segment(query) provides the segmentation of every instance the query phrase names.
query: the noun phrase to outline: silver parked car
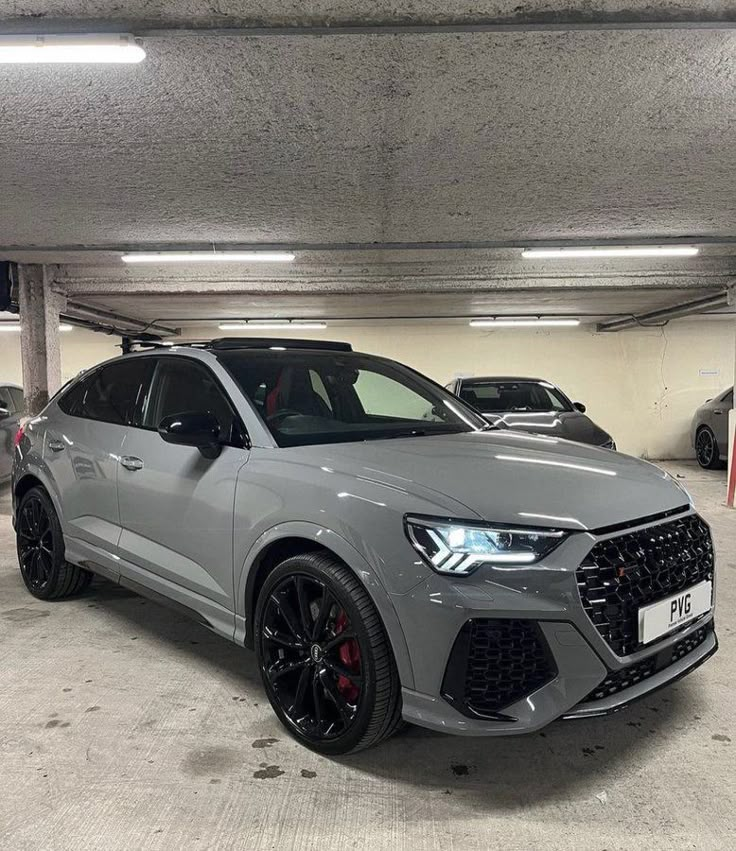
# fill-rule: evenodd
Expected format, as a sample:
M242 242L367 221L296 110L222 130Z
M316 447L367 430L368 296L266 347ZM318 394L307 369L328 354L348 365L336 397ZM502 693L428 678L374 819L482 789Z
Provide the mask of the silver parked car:
M540 728L560 716L576 718L606 714L690 671L717 650L713 621L714 560L710 532L683 489L668 474L641 460L559 439L494 429L461 401L418 373L390 360L353 352L348 344L241 339L131 353L104 363L70 384L26 425L16 451L13 482L14 517L21 574L32 595L49 600L80 592L95 573L189 612L215 633L256 650L265 690L278 717L299 741L327 755L350 752L378 743L405 720L444 732L478 735L517 734Z
M696 410L691 427L691 442L696 454L697 460L701 467L708 469L716 469L725 465L728 457L728 424L729 412L734 406L734 388L732 387L707 402Z
M479 411L485 419L498 427L552 435L609 449L617 449L613 438L586 415L586 406L580 402L573 402L556 386L542 379L515 377L471 377L457 379L445 387Z
M24 411L24 398L22 388L18 385L5 382L0 384L0 484L10 478L12 469L14 441L16 437Z

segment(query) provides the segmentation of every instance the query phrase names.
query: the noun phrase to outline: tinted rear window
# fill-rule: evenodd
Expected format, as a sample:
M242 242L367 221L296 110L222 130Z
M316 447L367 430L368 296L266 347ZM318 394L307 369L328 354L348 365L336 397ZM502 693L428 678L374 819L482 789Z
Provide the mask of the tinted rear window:
M67 391L61 398L58 403L61 410L68 414L79 417L121 425L131 424L142 405L144 395L148 392L153 363L150 359L132 358L128 360L116 361L84 377Z
M14 403L17 412L21 412L25 410L25 405L23 392L20 388L10 387L9 390L10 395Z
M14 412L15 408L13 400L10 394L10 388L4 386L0 386L0 407L12 413Z

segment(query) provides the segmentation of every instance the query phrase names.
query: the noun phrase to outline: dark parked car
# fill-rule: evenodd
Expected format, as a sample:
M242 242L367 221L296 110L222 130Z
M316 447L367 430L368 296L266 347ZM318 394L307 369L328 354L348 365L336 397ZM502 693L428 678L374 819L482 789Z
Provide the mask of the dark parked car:
M691 441L696 453L696 457L700 466L706 469L716 469L725 465L725 461L728 456L728 412L734 405L734 388L732 387L707 402L696 410L691 427Z
M457 379L446 386L450 391L482 413L483 417L495 426L550 435L615 450L616 446L611 436L592 421L586 414L585 404L570 401L561 390L543 379L512 377L473 377Z
M0 387L0 482L9 479L12 471L14 440L17 433L24 410L24 400L22 388L14 384L2 383Z

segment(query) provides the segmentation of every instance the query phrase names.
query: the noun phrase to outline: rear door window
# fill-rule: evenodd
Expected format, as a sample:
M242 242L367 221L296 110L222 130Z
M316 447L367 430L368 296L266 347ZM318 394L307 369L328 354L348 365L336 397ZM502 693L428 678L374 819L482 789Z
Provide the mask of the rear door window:
M0 408L3 408L10 412L11 414L15 412L15 406L11 396L9 387L0 386Z
M23 412L25 409L25 405L23 391L19 388L14 387L10 387L9 390L10 395L14 403L16 412Z
M95 371L73 386L62 398L59 403L60 408L66 413L88 419L120 425L136 425L149 389L153 364L150 358L132 358L128 360L116 361Z

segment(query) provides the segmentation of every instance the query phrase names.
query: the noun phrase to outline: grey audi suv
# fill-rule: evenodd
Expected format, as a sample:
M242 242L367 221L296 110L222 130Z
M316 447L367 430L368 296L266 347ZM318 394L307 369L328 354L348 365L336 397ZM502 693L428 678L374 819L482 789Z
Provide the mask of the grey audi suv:
M348 344L306 341L229 339L128 353L92 369L65 387L17 436L12 489L20 571L29 592L46 601L82 592L94 573L188 612L219 636L255 649L266 692L279 719L300 742L324 754L342 754L379 743L404 720L445 732L472 735L517 734L537 729L560 717L577 718L607 714L692 670L717 650L713 618L714 555L708 526L695 511L686 492L667 473L634 458L552 437L495 429L462 401L411 369L384 358L353 352Z

